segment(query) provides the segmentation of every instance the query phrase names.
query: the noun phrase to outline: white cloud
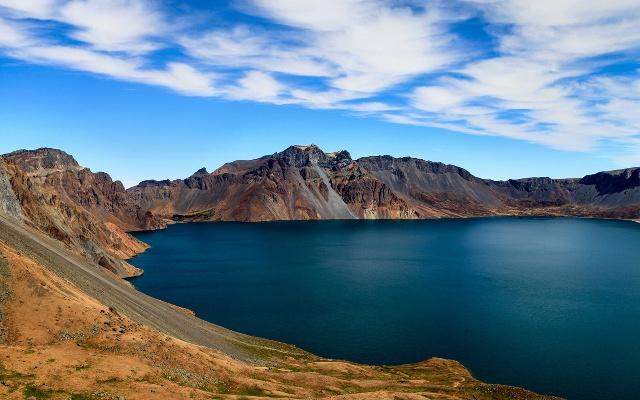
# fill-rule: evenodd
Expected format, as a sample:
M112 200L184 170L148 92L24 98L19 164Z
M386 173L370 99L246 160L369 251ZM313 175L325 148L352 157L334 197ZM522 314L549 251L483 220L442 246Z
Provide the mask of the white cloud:
M383 103L379 102L363 102L361 103L341 104L341 108L359 113L366 114L376 114L382 112L386 112L396 110L398 110L398 107Z
M4 8L9 11L9 13L15 16L22 16L32 18L36 18L45 19L50 17L55 7L59 1L57 0L0 0L0 8Z
M280 45L277 38L264 31L257 31L246 26L238 26L228 30L221 29L207 32L201 35L184 37L180 42L187 52L204 63L216 66L229 66L240 67L305 76L331 76L335 74L334 69L324 61L312 55L308 50L298 46L294 48L286 48Z
M431 85L416 89L411 97L413 107L429 114L420 114L409 119L420 124L448 124L449 129L460 130L470 133L493 134L525 140L565 150L588 151L607 145L611 140L632 142L632 138L640 133L636 118L627 116L637 102L629 100L614 100L614 96L592 75L610 59L596 59L613 52L628 52L633 56L640 48L640 9L635 1L592 2L563 0L529 2L523 0L489 1L470 1L485 11L485 16L491 23L507 25L508 29L492 29L498 41L499 54L491 58L471 62L455 71L458 75L454 78L441 78ZM618 94L633 91L633 85L618 85ZM593 102L596 92L601 96L599 104Z
M335 89L364 93L375 93L419 75L439 70L461 57L461 49L457 50L452 46L453 38L441 25L435 7L429 10L416 10L407 6L394 6L387 2L360 0L316 0L301 2L294 0L255 0L253 12L272 18L278 22L303 30L306 37L306 46L302 51L306 54L316 54L334 66L338 75L328 83Z
M640 14L637 1L633 0L588 1L580 0L540 0L536 1L522 0L472 0L471 3L475 3L485 7L489 11L486 16L495 22L506 23L514 23L520 26L536 25L540 26L544 25L558 27L581 24L593 23L595 21L609 20L624 16Z
M453 88L442 86L425 86L416 89L413 94L413 106L419 109L430 112L446 112L456 106L460 105L466 100L465 96Z
M638 160L640 125L640 71L625 71L619 76L608 76L599 70L619 61L640 62L640 8L637 0L611 0L604 2L576 0L460 0L456 1L338 0L240 0L240 10L269 24L255 24L252 17L239 24L219 22L209 24L206 16L179 15L160 1L112 0L0 0L0 50L3 54L29 62L58 66L129 81L161 86L185 95L210 96L337 110L374 117L397 123L436 127L477 135L499 135L571 151L594 151L622 162ZM483 19L494 42L483 44L491 48L470 48L451 25L473 16Z
M4 8L10 16L55 21L70 25L73 29L71 33L71 37L89 44L96 49L110 51L145 52L158 48L158 44L153 42L152 38L161 34L166 34L169 25L163 19L161 13L153 8L150 2L133 0L0 0L0 11Z
M253 100L267 102L280 103L279 96L283 91L285 87L268 74L258 71L251 71L237 81L237 86L228 89L227 96L234 99L243 100Z
M137 72L139 79L153 84L167 87L184 94L198 96L213 96L219 93L214 87L214 75L210 73L203 73L188 64L174 62L168 64L166 70L138 70Z
M0 7L0 47L5 47L5 53L15 58L35 63L60 66L128 81L138 82L165 87L186 95L209 96L218 94L213 85L215 74L202 72L193 66L183 63L169 62L162 68L147 68L148 60L140 55L158 47L152 36L168 31L160 14L149 7L149 3L126 0L77 0L73 1L39 0L0 0L0 6L6 11L4 18ZM87 46L74 46L66 44L57 44L49 37L41 34L48 31L39 28L32 19L39 19L72 25L71 38L85 42Z
M365 0L308 0L303 2L296 0L255 0L250 2L254 11L290 26L319 31L339 31L359 20L370 16L377 6L384 6L381 2Z
M19 47L27 45L32 42L31 35L26 27L13 23L0 17L0 47Z
M74 26L75 30L72 34L73 38L88 43L98 50L137 52L135 53L146 52L156 49L159 45L151 39L162 33L166 34L170 26L164 22L159 12L152 8L149 2L134 0L82 0L68 2L61 7L56 15L58 20Z
M128 81L139 82L155 85L163 86L187 95L210 96L216 93L213 87L213 77L199 72L189 65L178 63L169 63L166 69L144 69L142 60L130 57L124 58L100 53L90 50L66 46L29 46L13 50L9 54L16 58L27 60L32 62L67 67L72 69L94 73Z
M332 89L328 90L315 90L295 89L291 89L290 94L292 98L292 103L303 105L310 108L325 109L336 109L346 102L360 98L361 97L357 94L342 90L336 90ZM349 109L346 105L345 109Z

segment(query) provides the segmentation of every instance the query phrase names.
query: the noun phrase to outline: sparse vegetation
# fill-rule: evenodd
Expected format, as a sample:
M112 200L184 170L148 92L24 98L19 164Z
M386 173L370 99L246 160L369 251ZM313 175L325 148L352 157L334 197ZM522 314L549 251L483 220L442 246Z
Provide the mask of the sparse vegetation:
M91 396L86 394L72 393L70 396L70 400L91 400Z
M117 377L111 377L103 380L99 379L96 380L96 383L101 384L112 384L117 383L122 381L123 380Z
M47 399L51 398L55 394L60 392L48 389L40 388L30 384L29 384L24 387L23 392L23 396L27 399L31 398L40 399Z

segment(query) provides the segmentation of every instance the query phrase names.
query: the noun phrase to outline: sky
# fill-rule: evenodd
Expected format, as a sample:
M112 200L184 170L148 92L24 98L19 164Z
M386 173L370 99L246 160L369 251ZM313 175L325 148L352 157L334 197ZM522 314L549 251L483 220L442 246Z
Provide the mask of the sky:
M579 177L592 172L640 165L640 0L441 0L215 0L0 0L0 154L22 148L53 147L68 151L84 166L108 172L129 187L144 179L185 178L204 165L211 171L226 162L271 154L294 144L316 144L327 151L348 149L354 157L383 154L416 157L460 165L479 177L501 179L534 176Z

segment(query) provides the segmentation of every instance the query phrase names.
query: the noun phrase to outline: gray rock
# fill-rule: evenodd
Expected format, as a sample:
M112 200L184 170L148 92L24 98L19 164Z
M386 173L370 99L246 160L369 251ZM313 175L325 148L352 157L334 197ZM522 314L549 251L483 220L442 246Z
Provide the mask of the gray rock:
M22 218L21 206L14 192L10 182L8 174L2 162L0 160L0 213L5 214L14 219L21 220Z

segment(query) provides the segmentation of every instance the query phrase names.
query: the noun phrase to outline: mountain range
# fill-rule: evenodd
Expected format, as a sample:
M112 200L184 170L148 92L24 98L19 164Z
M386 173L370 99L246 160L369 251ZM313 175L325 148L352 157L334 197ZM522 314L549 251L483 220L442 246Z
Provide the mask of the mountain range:
M409 218L413 219L516 215L573 216L640 219L639 168L597 173L577 179L530 178L504 181L481 180L460 167L406 157L374 156L354 160L347 151L325 153L315 145L297 146L254 160L229 162L211 173L203 168L184 180L145 181L128 189L105 173L81 167L71 155L56 149L21 150L0 156L0 352L1 398L211 398L212 394L226 398L369 398L534 399L556 399L519 388L479 382L459 362L437 358L400 366L369 366L317 357L293 346L237 333L197 318L192 312L141 293L124 279L144 272L125 261L149 247L128 232L158 229L177 221L262 221L298 219Z
M127 189L104 172L94 172L79 165L71 155L56 149L20 150L0 156L0 211L17 219L64 243L68 247L122 277L134 276L143 272L123 261L147 249L146 245L127 233L128 231L160 229L175 221L247 221L346 219L414 219L501 216L566 216L632 219L640 219L640 167L604 172L570 179L530 178L499 181L478 178L461 167L408 157L374 156L353 159L347 151L325 152L315 145L294 145L282 151L256 159L230 162L210 173L204 167L183 180L147 180Z

